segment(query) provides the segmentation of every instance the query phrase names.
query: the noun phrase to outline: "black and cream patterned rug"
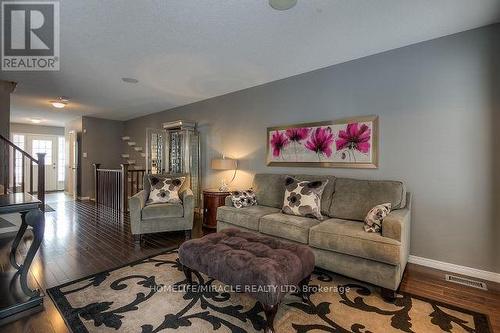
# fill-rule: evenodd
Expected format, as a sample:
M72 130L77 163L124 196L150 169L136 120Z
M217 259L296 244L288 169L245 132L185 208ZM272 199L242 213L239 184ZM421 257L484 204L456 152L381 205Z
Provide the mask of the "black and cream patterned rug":
M246 294L233 292L221 283L198 273L194 278L201 288L197 292L186 288L186 282L179 263L176 249L117 269L105 272L49 289L48 293L74 333L87 332L137 332L148 333L176 331L181 332L256 332L262 329L265 319L261 306ZM485 315L409 294L401 294L393 305L384 301L376 288L323 270L316 270L309 286L314 287L308 304L302 302L296 294L288 294L279 308L274 325L277 332L355 332L359 333L380 332L456 332L483 333L490 332L488 320Z

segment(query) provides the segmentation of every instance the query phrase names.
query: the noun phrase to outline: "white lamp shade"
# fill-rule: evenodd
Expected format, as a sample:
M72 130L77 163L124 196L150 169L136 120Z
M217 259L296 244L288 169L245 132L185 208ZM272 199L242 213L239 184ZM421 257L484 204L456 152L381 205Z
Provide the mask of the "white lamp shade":
M235 170L237 167L237 160L231 159L213 159L211 163L211 168L215 170Z

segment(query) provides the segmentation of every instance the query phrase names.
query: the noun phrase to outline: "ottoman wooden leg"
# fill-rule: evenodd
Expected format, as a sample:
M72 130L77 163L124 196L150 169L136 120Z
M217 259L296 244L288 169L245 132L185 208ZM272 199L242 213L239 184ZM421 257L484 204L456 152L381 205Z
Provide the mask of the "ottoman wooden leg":
M307 291L307 287L308 287L311 275L309 275L301 281L299 283L299 287L301 295L302 300L305 304L306 303L309 301L309 292Z
M187 284L191 285L193 284L192 277L192 270L188 267L184 265L182 266L185 277L186 275Z
M277 312L279 304L273 305L264 305L263 303L262 307L263 306L266 318L266 327L264 328L264 332L267 333L274 333L274 325L273 327L275 316Z

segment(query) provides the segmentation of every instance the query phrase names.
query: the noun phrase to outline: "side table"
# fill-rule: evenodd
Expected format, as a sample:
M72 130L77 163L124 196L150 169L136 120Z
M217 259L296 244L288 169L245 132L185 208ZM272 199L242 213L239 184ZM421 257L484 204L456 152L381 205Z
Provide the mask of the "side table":
M217 208L224 205L226 196L230 195L230 192L222 192L217 189L204 189L203 192L203 226L209 228L213 229L217 228Z

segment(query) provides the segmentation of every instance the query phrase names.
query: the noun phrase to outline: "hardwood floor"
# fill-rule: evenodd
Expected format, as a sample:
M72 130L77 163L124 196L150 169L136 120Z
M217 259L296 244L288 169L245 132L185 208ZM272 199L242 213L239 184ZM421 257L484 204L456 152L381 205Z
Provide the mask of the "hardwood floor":
M32 285L38 285L42 290L95 273L125 264L179 245L184 239L184 232L147 235L140 246L133 243L128 215L123 216L103 207L98 208L91 202L66 201L63 197L49 202L56 212L46 213L46 224L45 239L31 269ZM500 333L500 285L488 282L489 292L454 284L444 281L444 272L439 271L420 266L409 264L400 289L414 294L456 305L489 315L494 332ZM0 332L58 333L69 332L57 310L48 296L45 296L45 311L0 327ZM10 247L11 239L0 239L0 272L10 269L8 261L8 251ZM201 227L201 220L197 217L192 237L198 237L210 231ZM29 235L24 240L20 255L25 252L30 241Z

